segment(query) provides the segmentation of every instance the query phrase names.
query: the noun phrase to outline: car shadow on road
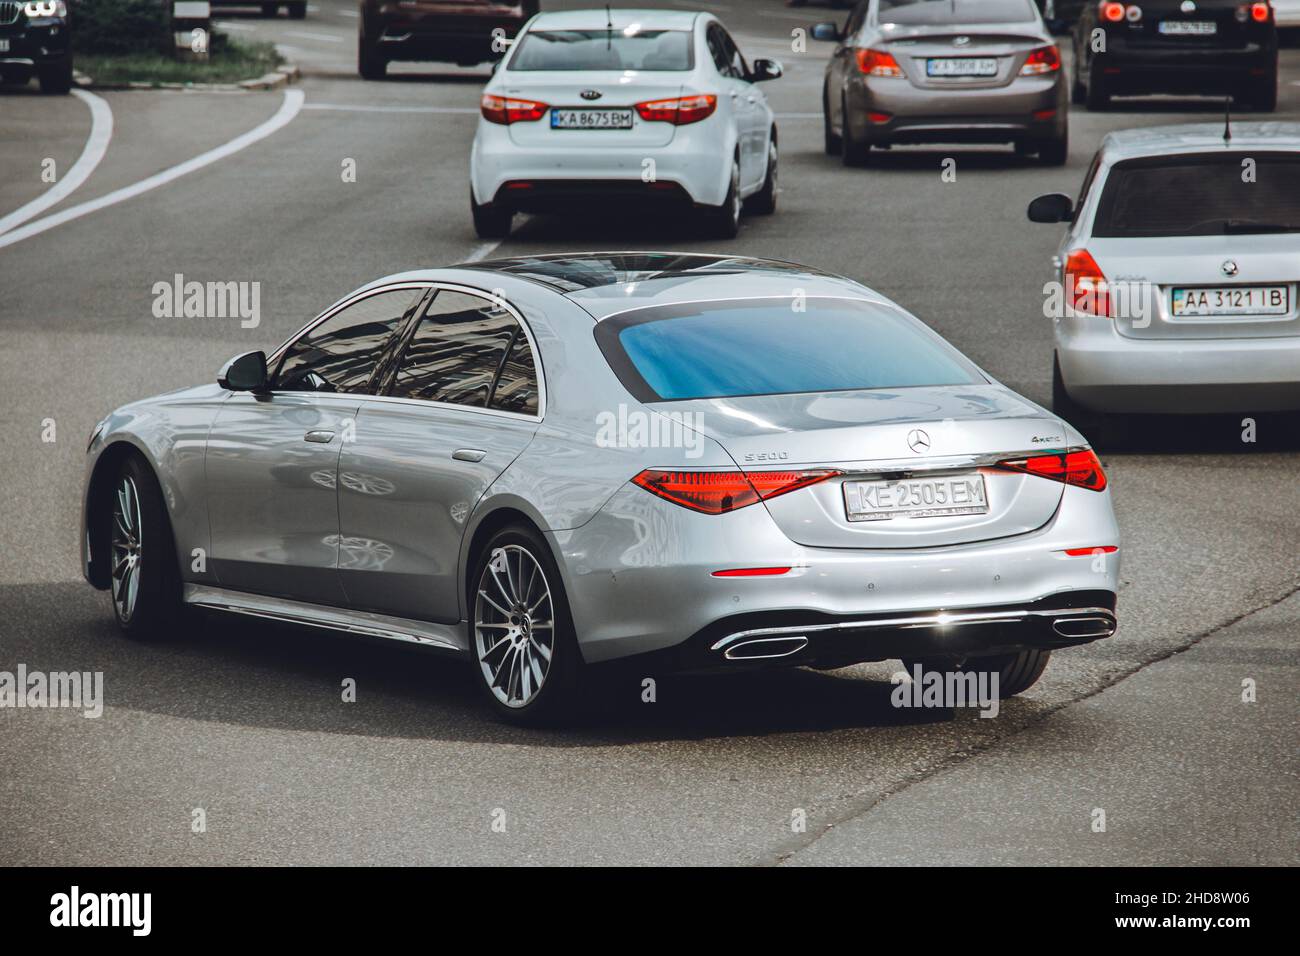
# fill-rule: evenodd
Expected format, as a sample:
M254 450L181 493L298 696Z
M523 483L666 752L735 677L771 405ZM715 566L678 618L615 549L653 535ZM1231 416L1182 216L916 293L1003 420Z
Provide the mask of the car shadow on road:
M107 596L84 584L0 586L0 601L27 623L0 638L0 668L12 671L19 661L30 671L103 671L105 720L111 722L114 708L233 725L367 736L574 747L861 728L908 727L966 718L949 709L902 709L892 706L888 666L865 677L855 670L824 672L800 669L708 677L599 672L589 688L584 713L560 728L540 730L514 727L497 719L479 697L469 665L406 645L217 614L201 616L174 639L153 643L134 642L117 633ZM355 703L343 701L343 683L355 681ZM646 676L654 679L654 701L646 701Z
M1079 426L1099 452L1151 455L1187 454L1243 454L1300 452L1300 413L1241 414L1227 415L1109 415L1104 418L1102 429L1094 430L1085 425Z

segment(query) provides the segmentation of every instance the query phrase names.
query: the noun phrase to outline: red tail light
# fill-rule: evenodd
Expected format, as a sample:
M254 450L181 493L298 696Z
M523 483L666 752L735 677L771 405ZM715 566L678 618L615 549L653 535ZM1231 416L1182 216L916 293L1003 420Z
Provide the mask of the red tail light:
M525 122L536 121L542 118L550 108L547 104L535 101L503 97L485 93L481 99L480 109L483 117L492 122L504 125L508 125L515 122Z
M1076 312L1111 318L1111 301L1107 279L1087 249L1080 249L1069 254L1063 272L1063 282L1070 305Z
M889 53L871 49L858 49L855 54L858 66L861 72L868 75L886 77L903 77L904 75L895 58Z
M686 96L645 102L636 104L635 108L643 120L667 122L678 126L698 122L708 117L716 110L717 98L715 94L694 94Z
M999 462L997 468L1030 474L1099 492L1105 489L1107 480L1100 462L1094 452L1090 449L1070 452L1045 455Z
M1020 75L1038 75L1058 71L1061 66L1061 60L1057 46L1049 45L1031 51L1025 63L1020 70Z
M1270 3L1265 2L1256 2L1251 4L1249 9L1251 18L1256 22L1267 22L1272 14Z
M672 471L649 469L631 479L635 484L659 497L692 510L708 514L724 514L828 479L840 473L829 469L769 472L709 471Z
M1123 19L1125 15L1125 4L1117 2L1103 2L1100 8L1101 18L1106 21L1117 22Z

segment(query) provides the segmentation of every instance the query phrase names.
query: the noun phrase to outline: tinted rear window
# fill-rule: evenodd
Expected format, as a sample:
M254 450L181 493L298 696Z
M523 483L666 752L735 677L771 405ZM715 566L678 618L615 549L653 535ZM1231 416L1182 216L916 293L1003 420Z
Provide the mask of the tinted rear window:
M520 42L509 65L511 71L596 71L619 70L657 71L685 71L693 68L691 33L678 30L647 30L631 33L618 29L612 31L596 30L530 30Z
M605 356L628 391L641 401L664 401L754 395L983 383L983 377L955 351L909 318L874 304L853 300L808 298L803 311L795 311L795 299L777 298L676 306L636 311L600 322L595 333Z
M1117 163L1106 179L1092 233L1099 237L1164 237L1279 232L1300 232L1300 155L1242 152L1135 160Z
M1032 0L879 0L878 22L905 25L933 25L1024 22L1036 19Z

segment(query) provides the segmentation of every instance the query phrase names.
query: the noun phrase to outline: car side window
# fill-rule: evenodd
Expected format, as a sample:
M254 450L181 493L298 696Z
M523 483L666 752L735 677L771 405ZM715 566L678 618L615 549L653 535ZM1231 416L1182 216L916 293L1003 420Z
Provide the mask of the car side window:
M730 35L724 29L718 28L722 39L724 51L729 67L729 75L742 80L749 76L749 69L747 64Z
M719 73L724 76L733 76L727 49L721 28L714 24L709 26L706 35L707 44L712 58Z
M410 340L399 362L390 394L399 397L486 408L520 327L510 312L487 298L444 289L437 294Z
M490 407L497 409L524 414L537 415L539 410L539 382L533 352L526 335L520 327L516 333L514 341L500 370L490 401Z
M382 355L411 309L417 305L425 291L421 289L406 288L378 292L349 305L317 325L286 348L272 386L277 390L355 393L368 393L371 389L371 381Z
M1075 206L1076 210L1081 210L1096 176L1100 166L1101 155L1099 151L1094 157L1087 173L1085 177Z

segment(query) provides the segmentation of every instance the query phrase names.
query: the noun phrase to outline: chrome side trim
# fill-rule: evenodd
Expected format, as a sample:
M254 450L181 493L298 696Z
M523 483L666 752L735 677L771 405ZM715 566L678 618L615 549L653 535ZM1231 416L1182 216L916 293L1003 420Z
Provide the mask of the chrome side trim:
M718 651L740 640L756 637L778 637L784 635L802 636L811 633L889 628L902 629L1000 623L1018 623L1029 617L1064 618L1098 617L1114 622L1111 610L1099 607L1041 610L1018 610L983 612L979 611L907 615L899 617L799 626L760 628L736 632L722 638L713 644L709 650Z
M190 605L284 622L419 644L464 653L468 652L468 644L461 625L445 625L341 608L329 607L281 598L258 595L205 585L185 584L183 591L183 601Z

